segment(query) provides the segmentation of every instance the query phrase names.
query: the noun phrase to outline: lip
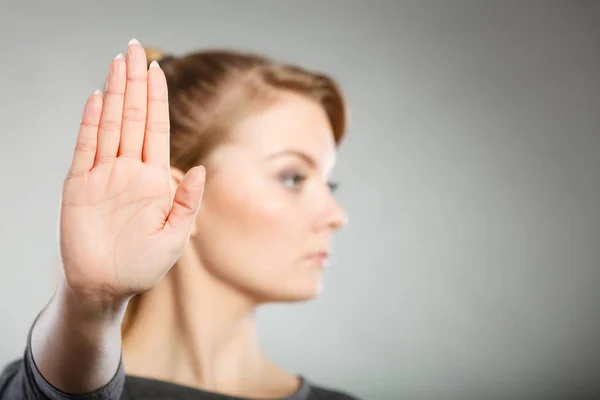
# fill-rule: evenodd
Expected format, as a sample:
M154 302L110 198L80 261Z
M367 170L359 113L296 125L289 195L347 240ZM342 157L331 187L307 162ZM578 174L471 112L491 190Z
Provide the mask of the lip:
M320 252L316 252L308 254L305 258L306 259L312 262L314 262L322 266L326 264L329 259L329 252L325 251L318 251Z

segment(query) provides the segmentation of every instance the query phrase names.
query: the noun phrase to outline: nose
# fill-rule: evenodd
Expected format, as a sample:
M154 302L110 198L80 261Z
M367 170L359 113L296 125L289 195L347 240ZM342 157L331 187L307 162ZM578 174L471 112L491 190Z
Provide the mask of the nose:
M348 223L348 216L346 212L336 200L330 195L330 200L327 208L319 225L323 229L330 229L334 231L340 229Z

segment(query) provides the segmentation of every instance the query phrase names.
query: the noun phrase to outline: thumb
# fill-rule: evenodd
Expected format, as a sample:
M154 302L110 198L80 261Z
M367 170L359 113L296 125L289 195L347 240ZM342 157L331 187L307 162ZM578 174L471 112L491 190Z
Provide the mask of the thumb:
M178 234L187 237L190 233L192 225L199 209L203 193L206 174L204 166L196 166L188 171L177 188L173 201L171 210L167 218L167 225L171 231L178 231Z

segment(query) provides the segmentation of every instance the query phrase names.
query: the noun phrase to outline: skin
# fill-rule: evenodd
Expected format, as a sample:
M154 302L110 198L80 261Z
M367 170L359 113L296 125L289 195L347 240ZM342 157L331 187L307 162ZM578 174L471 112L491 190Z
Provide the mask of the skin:
M321 252L330 252L332 233L343 226L347 217L329 191L328 180L335 163L335 144L327 116L318 103L299 95L281 91L278 102L240 123L231 133L231 139L216 149L204 163L185 174L169 165L168 110L164 75L159 67L146 69L144 50L137 42L129 45L126 58L112 61L105 96L92 95L86 105L70 171L64 183L59 233L63 276L56 293L33 327L32 350L36 364L46 379L61 390L72 393L85 393L107 384L116 371L121 353L128 374L168 381L241 397L275 398L288 395L298 389L298 378L278 368L260 349L256 331L255 310L261 303L311 300L320 293L326 259ZM129 298L142 292L139 313L125 338L121 337L120 326Z
M327 182L335 161L335 146L326 115L318 104L297 95L284 94L276 105L244 122L233 131L231 142L218 148L206 165L208 176L201 208L188 246L176 266L142 303L140 315L125 343L125 360L130 373L241 396L262 397L280 397L296 390L299 379L280 370L262 353L257 342L254 309L263 302L307 300L319 295L325 262L312 255L316 252L331 250L331 233L343 225L346 217L331 195Z

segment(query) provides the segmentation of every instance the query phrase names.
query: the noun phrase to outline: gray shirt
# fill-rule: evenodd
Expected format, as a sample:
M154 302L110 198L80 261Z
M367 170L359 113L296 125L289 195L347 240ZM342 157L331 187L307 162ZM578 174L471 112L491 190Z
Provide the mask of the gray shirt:
M78 395L72 395L60 391L47 382L36 367L31 350L31 331L30 329L25 352L23 358L13 361L4 368L0 376L0 400L164 400L253 400L225 395L163 381L126 375L124 369L122 361L116 373L109 383L94 392ZM359 400L347 394L317 386L301 377L301 386L295 393L285 399L290 400Z

